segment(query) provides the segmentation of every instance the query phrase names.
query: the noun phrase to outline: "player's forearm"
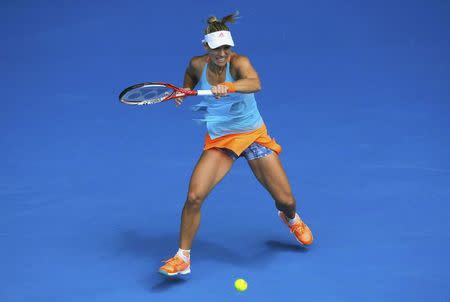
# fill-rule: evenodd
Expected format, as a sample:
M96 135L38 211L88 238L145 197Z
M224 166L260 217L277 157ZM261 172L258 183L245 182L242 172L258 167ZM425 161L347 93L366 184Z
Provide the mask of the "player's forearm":
M246 79L241 79L236 81L233 83L237 92L246 93L250 93L257 92L261 90L261 84L259 79L257 78L244 78Z

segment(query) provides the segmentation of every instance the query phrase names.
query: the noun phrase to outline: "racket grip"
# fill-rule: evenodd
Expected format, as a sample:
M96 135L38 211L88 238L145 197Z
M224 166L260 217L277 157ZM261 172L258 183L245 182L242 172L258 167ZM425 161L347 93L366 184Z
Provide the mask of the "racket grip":
M200 96L209 96L213 95L212 91L210 90L197 90L197 95Z

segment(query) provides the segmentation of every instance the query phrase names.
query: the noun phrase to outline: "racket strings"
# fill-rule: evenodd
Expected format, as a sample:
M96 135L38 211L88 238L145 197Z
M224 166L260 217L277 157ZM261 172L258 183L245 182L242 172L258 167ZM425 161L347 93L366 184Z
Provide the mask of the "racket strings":
M142 95L143 101L143 105L152 104L158 103L163 101L167 96L171 95L171 93L169 92L165 92L161 94L157 95L152 91L148 93Z
M153 104L161 102L171 95L174 91L168 87L157 85L159 86L147 86L135 88L126 93L122 98L122 100L127 102L134 103L140 105L144 105Z

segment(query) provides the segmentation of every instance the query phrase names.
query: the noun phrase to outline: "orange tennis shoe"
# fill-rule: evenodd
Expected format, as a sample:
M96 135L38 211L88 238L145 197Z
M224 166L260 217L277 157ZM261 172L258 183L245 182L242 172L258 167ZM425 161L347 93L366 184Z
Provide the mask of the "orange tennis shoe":
M292 225L289 225L288 219L287 218L284 214L283 212L279 211L278 214L283 223L284 223L288 226L290 230L294 235L297 241L303 246L311 245L313 242L313 236L311 231L307 225L301 220L298 214L296 214L297 221Z
M189 262L185 262L180 256L176 255L174 257L168 260L164 261L162 261L166 263L164 265L160 267L159 272L165 275L170 276L174 276L180 274L184 275L190 273L190 260Z

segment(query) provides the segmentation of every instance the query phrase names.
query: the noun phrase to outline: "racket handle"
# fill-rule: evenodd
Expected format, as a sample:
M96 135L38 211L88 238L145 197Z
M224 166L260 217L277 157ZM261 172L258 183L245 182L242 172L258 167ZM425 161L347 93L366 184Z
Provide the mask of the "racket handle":
M209 96L213 95L212 91L210 90L197 90L197 95L200 96Z

